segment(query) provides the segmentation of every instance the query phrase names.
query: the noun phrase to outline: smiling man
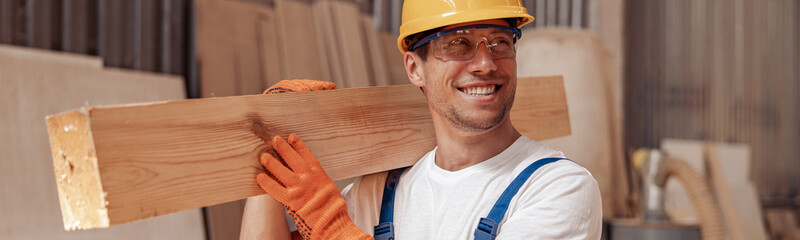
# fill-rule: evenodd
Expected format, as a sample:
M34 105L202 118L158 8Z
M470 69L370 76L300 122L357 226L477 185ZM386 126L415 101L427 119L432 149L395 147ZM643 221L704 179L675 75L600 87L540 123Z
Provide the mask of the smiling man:
M305 239L475 239L599 239L601 232L601 200L597 183L588 171L565 157L563 153L521 135L511 123L509 115L516 89L517 71L515 42L522 36L519 28L534 20L518 0L405 0L403 8L403 19L398 44L410 82L421 88L428 101L436 132L437 146L411 167L359 177L339 194L312 154L296 136L290 134L288 142L276 136L272 144L286 165L267 153L260 160L270 174L259 174L258 182L277 202L265 196L248 199L243 225L242 238L289 238L279 201L293 217L300 233Z

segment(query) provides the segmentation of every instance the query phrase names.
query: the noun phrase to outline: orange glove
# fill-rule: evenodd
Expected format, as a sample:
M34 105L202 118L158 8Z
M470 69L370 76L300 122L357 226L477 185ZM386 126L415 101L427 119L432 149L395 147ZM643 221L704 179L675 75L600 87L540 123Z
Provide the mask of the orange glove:
M336 84L332 82L315 80L303 79L297 79L293 80L283 80L277 83L269 88L262 93L265 94L272 94L290 92L303 92L310 91L331 90L336 89Z
M296 135L290 134L288 144L282 137L276 136L272 139L272 146L284 161L285 165L268 153L262 153L260 161L270 175L263 173L257 174L257 181L261 188L278 201L286 206L288 212L293 218L301 235L306 239L373 239L370 235L360 230L352 221L347 212L345 200L340 194L336 186L304 143Z

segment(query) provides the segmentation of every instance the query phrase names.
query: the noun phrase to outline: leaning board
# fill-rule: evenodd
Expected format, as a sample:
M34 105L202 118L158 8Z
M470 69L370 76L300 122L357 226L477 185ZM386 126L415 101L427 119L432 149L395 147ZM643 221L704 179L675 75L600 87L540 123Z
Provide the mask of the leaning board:
M0 187L0 239L7 240L26 239L80 239L84 240L105 239L202 239L205 235L202 212L196 210L183 212L103 229L75 232L64 232L58 194L51 155L47 149L49 145L45 117L50 114L90 104L121 104L135 102L180 99L185 97L184 82L178 77L103 68L101 59L88 56L0 45L0 109L3 113L0 117Z
M411 85L402 85L325 91L185 100L110 107L87 107L51 116L47 120L56 175L62 203L73 207L62 208L70 218L64 225L79 229L102 227L245 198L263 193L254 180L256 174L263 171L257 160L260 153L271 150L264 142L274 136L295 133L305 141L327 172L334 180L373 173L411 165L436 145L433 126L425 98L418 88ZM570 131L565 92L561 77L539 77L519 80L515 103L510 117L519 131L533 139L540 140L569 135Z

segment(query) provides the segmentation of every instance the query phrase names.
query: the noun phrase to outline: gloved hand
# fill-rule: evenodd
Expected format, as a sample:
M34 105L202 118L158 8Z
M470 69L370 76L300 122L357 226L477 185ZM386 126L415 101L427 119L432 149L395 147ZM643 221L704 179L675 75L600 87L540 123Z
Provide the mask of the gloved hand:
M347 212L345 201L339 192L336 186L304 143L296 135L290 134L288 144L282 137L276 136L272 139L272 146L284 161L285 165L268 153L262 153L260 161L270 175L263 173L257 174L257 181L261 188L278 201L285 205L288 212L293 218L301 235L306 239L373 239L368 234L363 232L352 222Z
M303 92L308 91L331 90L336 89L336 84L332 82L315 80L303 79L297 79L295 80L283 80L277 83L264 91L263 94L273 94L289 92Z

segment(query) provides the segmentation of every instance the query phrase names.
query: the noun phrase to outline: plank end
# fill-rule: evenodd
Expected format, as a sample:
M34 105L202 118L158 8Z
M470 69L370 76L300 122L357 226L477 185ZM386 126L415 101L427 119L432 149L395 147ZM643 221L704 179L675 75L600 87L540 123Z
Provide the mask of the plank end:
M534 140L539 141L572 135L563 76L548 76L546 77L531 77L519 78L517 84L517 92L514 105L511 110L511 119L514 126L520 133Z
M53 160L55 176L65 230L71 231L78 229L107 228L109 224L106 195L102 188L98 167L96 153L90 125L90 114L91 108L82 108L77 110L51 115L46 119Z

